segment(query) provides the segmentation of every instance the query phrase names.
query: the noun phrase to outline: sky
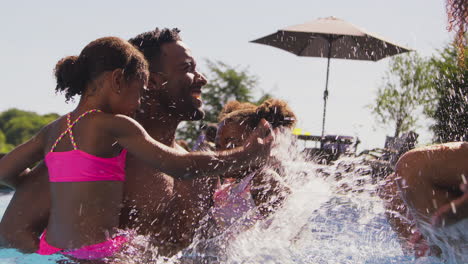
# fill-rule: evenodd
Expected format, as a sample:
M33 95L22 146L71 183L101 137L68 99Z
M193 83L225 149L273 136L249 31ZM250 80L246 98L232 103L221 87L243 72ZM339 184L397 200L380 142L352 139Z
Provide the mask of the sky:
M52 112L64 114L73 109L77 103L66 103L63 95L54 93L55 81L52 71L57 61L66 56L78 54L84 46L94 39L105 36L117 36L127 39L156 27L176 27L180 29L183 40L190 46L201 71L206 72L205 60L221 61L258 77L258 88L288 102L299 118L298 127L315 135L321 135L323 96L326 72L326 58L299 57L280 49L248 42L272 33L282 28L329 16L334 16L393 42L409 47L424 56L431 56L451 41L453 34L446 31L447 26L444 0L353 0L339 0L318 1L314 0L288 1L261 0L215 1L202 0L194 1L120 1L92 1L88 0L72 1L18 1L4 1L0 10L0 112L14 107L43 114ZM329 95L327 106L326 134L358 136L362 142L360 149L383 147L386 135L392 135L394 127L383 127L376 123L367 105L372 104L389 62L389 58L374 62L333 59L330 64ZM431 135L428 129L430 122L422 117L416 132L420 134L419 144L430 143Z

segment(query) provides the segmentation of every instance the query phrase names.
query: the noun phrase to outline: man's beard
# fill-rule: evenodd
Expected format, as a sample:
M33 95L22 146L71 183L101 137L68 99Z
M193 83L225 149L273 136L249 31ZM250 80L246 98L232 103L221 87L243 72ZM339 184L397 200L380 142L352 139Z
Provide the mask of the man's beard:
M183 99L180 98L176 99L170 97L167 93L163 93L158 91L147 91L145 95L142 98L142 106L138 113L141 116L170 116L176 118L181 121L197 121L202 119L205 117L205 113L201 106L197 106L195 102L193 102L191 97L187 97Z
M168 114L177 118L181 121L197 121L202 119L205 117L205 113L203 109L194 105L191 100L191 98L187 98L187 99L180 100L176 102L165 104L165 107L164 107ZM165 101L168 102L170 101Z
M189 115L188 119L183 120L185 121L196 121L201 120L205 117L205 113L203 109L199 108L194 110L193 110L191 114Z

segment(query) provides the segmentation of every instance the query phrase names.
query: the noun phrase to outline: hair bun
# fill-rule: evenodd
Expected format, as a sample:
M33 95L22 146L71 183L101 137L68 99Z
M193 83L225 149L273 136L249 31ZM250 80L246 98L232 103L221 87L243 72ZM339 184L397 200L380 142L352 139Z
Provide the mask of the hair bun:
M124 77L127 81L133 78L137 78L146 81L148 77L148 67L147 62L143 56L136 48L126 41L117 37L103 37L93 41L84 47L79 56L69 56L62 59L55 66L54 72L57 82L55 90L64 93L67 102L76 95L81 95L85 94L89 84L106 72L111 72L116 69L120 69L124 72Z
M78 73L78 56L69 56L62 59L57 63L55 67L54 72L57 82L56 91L73 91L76 85L75 80Z

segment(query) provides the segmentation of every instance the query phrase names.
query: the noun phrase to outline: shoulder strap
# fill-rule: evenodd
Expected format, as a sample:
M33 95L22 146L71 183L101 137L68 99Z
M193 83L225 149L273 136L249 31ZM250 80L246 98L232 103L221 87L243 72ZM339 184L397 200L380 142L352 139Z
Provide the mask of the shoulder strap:
M82 116L81 114L72 124L71 121L70 114L68 114L67 117L67 131L65 132L68 132L70 139L72 145L74 150L76 150L78 149L73 134L72 129L77 122ZM87 112L83 113L85 114L89 113Z
M71 112L67 114L66 118L67 120L67 129L63 132L60 135L56 140L52 146L50 151L53 152L55 149L59 141L68 133L70 137L70 140L74 150L78 150L73 134L72 129L80 119L81 119L85 116L91 113L97 112L101 112L100 110L96 109L92 109L87 111L82 114L72 122L71 121Z

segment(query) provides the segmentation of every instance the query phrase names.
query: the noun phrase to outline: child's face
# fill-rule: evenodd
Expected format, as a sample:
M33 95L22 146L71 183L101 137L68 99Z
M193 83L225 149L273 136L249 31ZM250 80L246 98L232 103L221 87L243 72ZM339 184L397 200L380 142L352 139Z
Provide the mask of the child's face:
M246 124L240 124L236 122L224 122L219 125L215 141L217 150L225 150L234 148L242 146L252 131Z
M118 114L122 114L133 117L138 109L140 108L140 103L141 95L144 89L146 89L146 82L143 80L135 78L131 78L130 80L124 81L124 85L123 85L119 95L119 99L115 108L113 108L117 110Z

